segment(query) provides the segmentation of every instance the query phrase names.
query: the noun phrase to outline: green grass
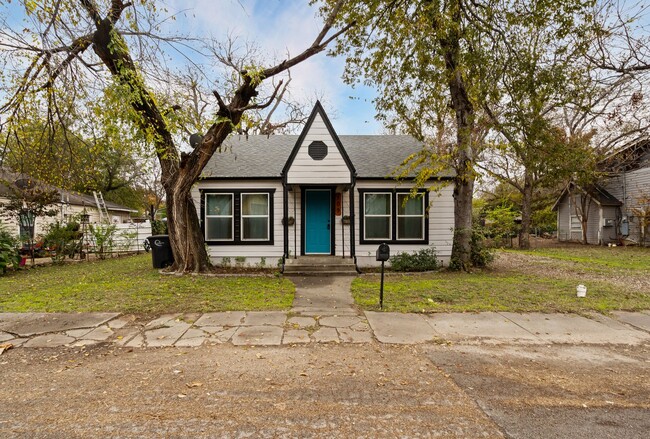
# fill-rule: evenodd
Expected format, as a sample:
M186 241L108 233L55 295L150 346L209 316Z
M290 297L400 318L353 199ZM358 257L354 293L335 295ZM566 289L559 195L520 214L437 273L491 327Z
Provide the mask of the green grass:
M588 311L607 312L614 310L633 310L650 309L650 291L640 291L634 288L623 288L619 285L606 281L606 276L586 282L581 274L586 271L619 273L626 272L634 276L647 276L650 265L650 251L642 249L628 249L591 248L587 249L545 249L521 253L553 258L575 265L575 278L572 269L567 276L557 276L543 266L536 274L530 267L505 271L487 270L474 273L462 273L443 271L436 273L409 275L391 274L386 277L384 293L384 310L399 312L470 312L493 311L529 312L570 312L583 313ZM379 276L365 276L355 280L352 285L352 292L356 303L366 310L379 310ZM587 298L576 298L576 286L581 283L588 284Z
M289 280L269 277L218 277L162 275L151 267L151 255L140 255L93 262L41 267L17 272L0 278L0 312L77 312L108 311L143 314L157 314L171 312L199 312L241 310L281 310L290 308L296 288Z

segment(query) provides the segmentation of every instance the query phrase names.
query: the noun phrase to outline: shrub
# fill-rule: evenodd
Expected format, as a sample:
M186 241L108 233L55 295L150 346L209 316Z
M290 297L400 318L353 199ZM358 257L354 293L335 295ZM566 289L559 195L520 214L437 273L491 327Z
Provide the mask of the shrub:
M17 242L11 234L2 227L0 223L0 275L6 272L8 266L11 265L15 268L19 267L20 257L17 246Z
M475 227L471 230L470 249L470 263L472 267L482 268L488 266L494 259L494 252L488 248L485 243L485 237L484 232L481 228ZM452 259L448 267L453 270L462 270L463 268L459 260L455 259Z
M489 265L494 259L494 253L485 244L485 238L481 229L477 228L473 228L470 244L471 246L471 255L470 257L472 266L481 268Z
M65 225L57 221L48 225L46 233L43 239L44 243L50 250L54 250L51 255L53 262L61 262L66 256L73 258L77 252L81 253L81 242L82 232L79 231L80 225L75 222L71 222Z
M162 235L167 234L167 223L166 221L158 220L153 220L152 222L151 220L152 235Z
M486 213L486 230L487 230L496 235L503 235L512 234L517 232L517 226L514 219L520 214L508 206L497 206Z
M95 243L95 253L99 259L105 259L107 254L112 252L114 245L114 237L116 230L116 226L114 225L103 226L95 225L96 226L90 225L89 228Z
M429 271L438 269L440 267L440 263L436 256L436 252L434 247L429 247L412 253L402 252L390 258L391 267L395 271L409 272L420 271Z

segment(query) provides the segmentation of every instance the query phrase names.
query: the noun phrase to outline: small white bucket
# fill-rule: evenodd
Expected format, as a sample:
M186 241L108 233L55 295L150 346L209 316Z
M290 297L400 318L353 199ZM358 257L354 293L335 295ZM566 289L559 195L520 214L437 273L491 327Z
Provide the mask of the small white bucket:
M581 284L577 286L577 297L586 297L587 287L584 285Z

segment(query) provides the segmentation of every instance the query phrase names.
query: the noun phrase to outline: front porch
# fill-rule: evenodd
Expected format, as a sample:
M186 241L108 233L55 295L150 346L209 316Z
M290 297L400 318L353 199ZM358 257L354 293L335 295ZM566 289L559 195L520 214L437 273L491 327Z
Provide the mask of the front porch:
M306 255L296 258L289 258L285 260L284 270L283 275L310 276L328 276L332 275L339 276L356 276L358 273L353 259L336 256L310 255Z

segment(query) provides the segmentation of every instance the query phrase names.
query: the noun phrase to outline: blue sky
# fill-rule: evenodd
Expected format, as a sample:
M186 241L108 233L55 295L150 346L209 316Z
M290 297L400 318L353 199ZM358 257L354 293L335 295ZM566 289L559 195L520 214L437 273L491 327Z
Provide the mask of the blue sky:
M254 41L261 49L265 58L278 61L286 58L286 54L295 55L301 52L311 44L322 27L322 20L317 13L317 7L311 7L308 0L162 0L157 3L162 17L173 15L175 20L165 20L161 30L162 34L186 34L197 36L210 36L224 42L228 36L236 37L241 41ZM382 134L383 128L374 118L375 111L372 102L375 93L373 89L360 85L353 88L344 84L341 78L345 63L343 58L332 58L322 52L291 69L290 92L295 99L312 106L318 96L321 100L338 134ZM21 1L2 4L7 14L7 23L19 29L25 16ZM177 68L188 62L174 50L167 50ZM219 72L205 72L209 80L216 81L219 77ZM104 5L110 3L98 1Z
M309 0L166 0L169 12L177 15L176 21L171 23L171 28L186 28L198 35L208 35L224 41L229 35L257 42L269 58L283 59L288 51L292 55L298 54L312 43L322 26L322 20L317 14L317 8L309 6ZM294 97L305 102L313 102L317 95L321 98L335 128L339 134L380 134L383 130L381 124L374 120L374 107L371 101L376 94L373 89L360 85L353 88L344 84L341 78L345 59L329 57L324 53L320 53L291 69L291 92Z

